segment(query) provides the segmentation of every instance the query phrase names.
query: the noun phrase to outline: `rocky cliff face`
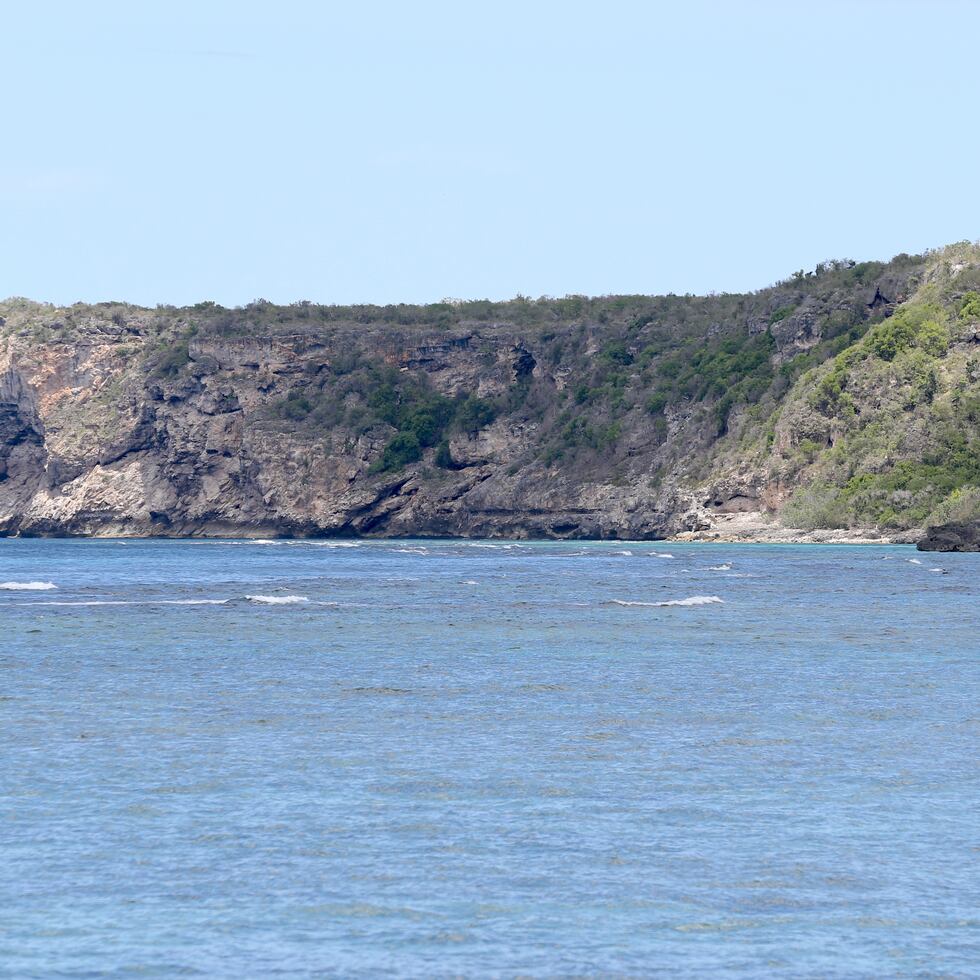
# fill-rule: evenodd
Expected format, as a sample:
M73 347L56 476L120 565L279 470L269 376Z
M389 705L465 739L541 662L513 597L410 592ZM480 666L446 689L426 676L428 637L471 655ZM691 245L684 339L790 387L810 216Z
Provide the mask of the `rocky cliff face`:
M17 299L0 304L0 530L7 534L150 535L479 535L638 538L723 533L727 527L776 528L781 507L813 478L778 455L788 447L816 456L835 443L835 419L813 419L802 392L839 352L856 343L925 284L946 253L882 263L837 263L752 295L712 297L616 297L376 308L275 307L261 301L231 312L207 303L193 308L146 310L118 304L56 308ZM954 352L957 373L968 372L966 353Z
M941 526L928 528L924 536L918 541L918 550L944 552L980 552L980 520L969 523L953 523Z

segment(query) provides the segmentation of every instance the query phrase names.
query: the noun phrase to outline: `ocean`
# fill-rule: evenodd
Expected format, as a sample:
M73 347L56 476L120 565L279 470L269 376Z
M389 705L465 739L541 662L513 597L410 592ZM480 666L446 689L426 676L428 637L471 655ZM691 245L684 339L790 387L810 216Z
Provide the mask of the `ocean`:
M7 540L0 546L0 977L632 976L711 977L963 977L980 975L980 923L978 735L980 731L980 555L922 555L907 547L452 541Z

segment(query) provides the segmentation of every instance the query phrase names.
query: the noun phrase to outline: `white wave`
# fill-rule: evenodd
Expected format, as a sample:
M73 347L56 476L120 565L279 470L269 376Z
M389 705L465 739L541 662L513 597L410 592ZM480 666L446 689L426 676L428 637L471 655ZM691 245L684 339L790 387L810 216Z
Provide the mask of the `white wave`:
M666 559L671 559L675 557L669 553L663 553L651 552L646 554L648 557L652 557Z
M317 541L313 542L306 542L320 547L339 548L358 548L362 546L362 543L357 541Z
M0 590L7 591L44 591L56 589L57 587L54 583L41 581L30 581L26 582L10 581L0 583Z
M937 573L947 574L947 570L943 568L938 567L934 567L929 569L930 572Z
M176 600L147 600L151 604L184 605L221 605L226 604L231 600L227 599L180 599Z
M480 584L477 581L473 580L466 580L461 584L473 586Z
M613 554L621 556L632 556L633 552L629 550L622 550L620 551L613 552Z
M693 596L688 598L655 602L631 601L614 599L610 601L615 605L628 606L668 607L675 606L697 606L710 604L723 603L724 600L716 596Z
M253 595L246 595L246 599L256 603L267 604L290 604L305 603L309 601L308 597L295 595L279 596Z
M915 558L909 558L911 559L906 559L909 563L918 564L922 564L922 563L919 559Z
M424 548L398 548L392 550L396 553L428 555L428 550Z
M32 605L78 607L99 606L157 605L222 605L228 603L229 599L144 599L140 600L44 600L25 604Z
M716 596L693 596L687 598L676 600L671 600L655 603L659 606L695 606L711 604L719 604L724 603L724 600Z
M730 563L724 563L717 566L709 566L707 570L724 571L731 570L732 566Z

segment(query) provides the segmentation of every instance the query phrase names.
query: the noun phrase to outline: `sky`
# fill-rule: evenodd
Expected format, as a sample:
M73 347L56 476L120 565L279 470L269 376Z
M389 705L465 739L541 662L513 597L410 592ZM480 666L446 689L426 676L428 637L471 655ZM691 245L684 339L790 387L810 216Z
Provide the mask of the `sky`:
M369 2L206 0L3 3L0 102L0 293L56 302L123 300L148 305L215 301L232 307L252 300L391 303L540 295L738 291L760 288L828 258L881 259L980 236L980 1L894 0L604 2Z

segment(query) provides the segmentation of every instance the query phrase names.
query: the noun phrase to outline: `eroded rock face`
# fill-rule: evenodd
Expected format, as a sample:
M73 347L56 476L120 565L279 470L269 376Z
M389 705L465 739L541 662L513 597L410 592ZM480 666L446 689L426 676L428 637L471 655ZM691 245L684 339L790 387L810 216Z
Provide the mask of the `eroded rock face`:
M31 388L17 371L8 366L0 375L0 533L8 533L10 528L16 525L18 515L44 481L47 457L43 424L40 419Z
M744 299L662 298L655 314L639 316L611 301L617 324L590 312L586 299L562 300L546 322L449 319L440 324L403 323L398 308L355 308L343 322L295 308L265 308L258 323L250 312L201 307L162 311L81 307L64 310L15 303L0 331L0 533L106 535L430 535L642 539L699 534L755 514L765 523L792 489L754 460L727 462L721 475L708 465L720 440L739 446L739 407L720 427L711 402L686 397L656 407L647 405L647 359L669 354L675 341L773 334L773 366L813 347L833 313L850 299L836 291L816 300L788 287ZM372 401L381 378L407 378L447 401L490 400L495 411L455 425L421 446L421 457L386 472L377 465L397 428ZM779 422L774 445L795 445L804 435L829 446L835 435L794 417ZM900 299L905 281L884 276L871 295ZM348 390L344 380L363 368L370 383ZM576 320L562 321L562 302L574 306ZM869 298L862 296L857 316L870 316ZM598 363L615 382L594 375Z
M918 550L942 552L980 552L980 520L968 523L957 523L928 528L925 534L917 544Z
M93 314L62 340L41 339L25 330L7 334L0 349L0 533L30 535L466 535L524 537L662 537L680 524L670 487L654 493L647 484L663 442L647 413L638 409L621 462L598 460L569 470L538 459L539 424L559 392L556 366L543 363L535 340L505 329L440 331L372 327L328 335L283 331L273 336L191 335L177 360L165 360L180 342L157 340L152 326L130 317L119 323ZM384 474L371 469L395 430L383 424L357 429L346 421L284 418L281 407L289 399L327 399L351 359L419 377L445 398L477 397L515 406L496 418L448 433L449 465L435 466L435 447L427 448L421 461ZM371 391L348 397L344 406L363 413Z

